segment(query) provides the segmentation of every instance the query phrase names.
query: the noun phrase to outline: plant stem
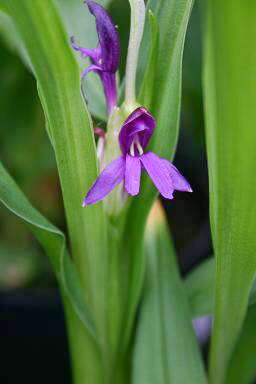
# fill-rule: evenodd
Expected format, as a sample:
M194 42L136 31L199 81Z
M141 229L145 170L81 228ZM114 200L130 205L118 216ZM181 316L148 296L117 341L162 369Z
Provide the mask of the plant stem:
M138 61L139 54L139 50L143 34L145 18L145 7L144 0L129 0L131 8L131 22L129 44L128 49L126 69L126 74L125 103L128 110L130 105L132 108L135 103L136 105L136 73Z

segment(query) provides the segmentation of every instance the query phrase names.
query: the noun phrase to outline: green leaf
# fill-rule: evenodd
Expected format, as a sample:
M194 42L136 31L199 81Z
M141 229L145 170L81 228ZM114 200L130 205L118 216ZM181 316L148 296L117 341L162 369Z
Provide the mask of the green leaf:
M37 81L41 100L47 120L52 143L54 147L61 184L74 261L78 269L82 285L90 307L95 305L95 317L101 325L105 315L104 308L106 292L101 288L104 286L106 269L105 264L108 258L101 255L106 255L106 222L101 203L87 209L82 209L81 204L85 193L91 186L97 175L97 165L94 139L92 130L91 121L81 95L79 70L69 43L69 37L64 29L57 11L52 0L46 2L38 1L22 0L18 2L14 0L1 0L0 2L6 5L9 13L13 19L31 61Z
M133 383L162 384L206 383L206 379L198 345L192 326L190 310L182 282L180 278L175 257L175 252L171 243L167 224L161 207L159 203L154 206L149 218L145 236L146 245L145 250L147 261L146 280L136 336L134 355Z
M249 305L254 305L256 302L256 280L254 280L254 282L251 288L249 299Z
M77 270L75 266L67 252L64 252L62 260L61 268L61 272L62 284L65 292L71 303L76 314L80 320L85 326L90 335L96 340L96 331L94 322L91 314L85 302L82 288Z
M159 27L159 48L157 60L157 67L155 76L153 98L153 103L151 107L151 111L157 119L157 127L152 139L151 148L161 155L169 158L174 156L178 134L179 119L180 113L181 89L182 59L186 31L193 3L193 0L187 0L167 2L163 0L149 0L146 8L152 10L157 20ZM142 57L138 77L143 78L142 74L144 73L148 59L148 54L149 28L146 22L144 38L142 45ZM165 140L161 140L164 136Z
M186 293L189 301L192 314L192 318L208 315L212 315L214 311L214 287L215 277L215 258L211 258L201 263L198 267L197 267L192 270L186 277L184 281ZM252 306L256 303L256 279L250 291L249 301L249 305Z
M74 310L92 336L95 337L95 331L91 316L85 303L82 294L82 289L79 283L79 278L76 269L67 252L65 236L60 230L53 225L33 207L0 162L0 200L7 208L24 221L25 221L50 258L53 267L57 278L61 286L67 295Z
M6 12L6 9L3 9L3 11L0 10L0 34L3 39L4 40L7 47L12 51L18 53L19 56L22 60L26 67L30 69L31 71L31 64L23 43L22 42L14 23L13 22Z
M256 341L256 306L254 305L248 310L243 327L239 336L238 341L233 352L231 360L228 368L226 384L247 384L255 382L256 372L256 367L255 363L256 359L256 347L255 349Z
M156 76L154 82L154 101L152 105L151 111L157 119L157 125L149 148L159 155L168 158L174 155L178 133L180 111L182 59L185 36L193 1L191 0L175 0L170 2L163 0L149 0L147 5L148 9L152 9L159 26L159 48L157 60L157 67ZM146 219L151 205L156 195L156 191L148 177L143 174L140 195L132 201L128 214L127 225L124 234L129 233L130 240L128 244L124 235L124 251L129 262L127 267L129 279L129 303L125 306L129 309L128 324L125 328L128 336L131 331L131 325L140 294L143 281L144 270L143 235ZM148 58L149 40L149 20L147 17L145 37L142 43L141 48L143 60L141 62L138 73L138 80L143 78Z
M253 201L256 193L256 184L253 179L256 163L255 149L256 135L256 111L255 107L256 91L256 52L252 47L252 43L256 38L256 3L247 1L233 2L217 0L209 0L206 11L207 20L204 33L205 38L204 47L204 88L207 143L210 189L211 224L216 262L216 279L214 321L213 336L211 346L210 371L211 383L222 384L225 380L227 366L245 316L249 294L256 270L256 206Z
M207 315L212 314L213 310L214 302L214 289L215 267L215 262L214 258L206 260L197 267L190 272L184 281L186 293L188 298L192 314L192 318L194 318Z

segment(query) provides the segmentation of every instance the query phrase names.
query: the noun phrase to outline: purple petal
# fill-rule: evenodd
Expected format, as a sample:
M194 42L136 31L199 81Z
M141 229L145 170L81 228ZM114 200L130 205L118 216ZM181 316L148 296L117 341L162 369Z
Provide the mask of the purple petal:
M192 192L192 189L190 185L187 181L180 173L176 167L170 162L168 160L162 159L165 163L170 174L173 184L175 190L186 192Z
M92 59L92 61L97 62L98 59L100 54L100 49L98 48L93 49L89 49L81 47L75 43L75 40L73 36L70 39L71 44L73 48L74 49L80 52L82 57L84 58L88 57Z
M109 14L102 6L91 0L85 0L84 2L88 7L91 13L95 16L96 20L96 25L99 41L101 52L102 67L104 71L115 73L118 69L120 57L120 45L119 36L115 26Z
M156 187L162 196L168 199L173 199L173 194L174 188L172 180L169 172L167 166L166 168L165 160L160 158L152 152L149 152L139 157L145 169Z
M212 323L212 317L210 316L201 316L203 317L199 317L192 320L193 327L198 340L201 346L203 346L209 339L211 333Z
M119 141L121 149L124 154L128 153L131 145L137 134L141 145L144 150L146 147L153 133L155 126L155 120L153 116L148 112L146 108L140 107L131 113L124 123L120 131L119 137Z
M125 169L125 160L123 156L116 159L107 166L101 173L87 194L85 200L84 198L83 206L93 204L101 200L108 194L124 179Z
M91 49L83 48L75 43L74 37L71 37L71 43L73 48L81 53L82 57L89 57L92 65L87 68L82 74L82 78L86 76L89 72L94 71L100 76L105 94L108 111L109 115L117 104L116 73L120 59L120 45L119 36L114 24L109 14L102 6L91 0L85 0L84 3L88 5L89 10L96 19L96 26L98 35L99 43L97 48Z
M100 73L102 71L101 67L100 67L96 65L92 64L90 65L83 71L81 75L81 79L83 79L88 73L93 72Z
M134 156L130 156L128 153L126 156L125 181L125 188L128 193L133 196L137 195L139 192L140 186L141 168L141 164L139 158L139 157Z
M103 72L99 72L103 87L108 110L109 114L110 114L113 109L117 104L117 94L116 79L116 75L108 72L102 71Z

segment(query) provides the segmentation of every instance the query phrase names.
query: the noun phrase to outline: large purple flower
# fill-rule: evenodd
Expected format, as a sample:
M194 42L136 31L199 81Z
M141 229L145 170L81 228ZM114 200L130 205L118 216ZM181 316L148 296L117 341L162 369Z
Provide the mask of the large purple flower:
M85 0L84 2L88 7L91 13L95 16L96 22L96 26L99 42L98 47L93 49L82 48L75 43L74 37L71 38L72 47L81 53L82 57L86 58L90 58L91 63L82 74L82 78L86 76L90 72L95 72L100 76L105 94L108 111L110 113L116 105L117 101L116 74L119 65L120 55L120 45L119 36L112 20L109 14L102 6L91 0Z
M192 192L190 185L173 164L167 160L159 157L154 152L149 152L143 153L154 131L155 125L155 119L144 107L140 107L130 114L130 115L124 123L119 134L119 142L122 153L122 155L110 163L101 173L87 194L83 204L83 206L96 203L101 200L113 190L117 185L123 181L125 189L130 195L134 196L138 194L140 189L141 170L145 170L162 196L168 199L173 199L173 194L174 190Z

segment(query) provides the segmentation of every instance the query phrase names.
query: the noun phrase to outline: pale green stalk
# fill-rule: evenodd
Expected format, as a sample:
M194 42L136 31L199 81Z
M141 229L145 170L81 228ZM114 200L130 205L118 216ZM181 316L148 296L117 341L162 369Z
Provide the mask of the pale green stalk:
M128 111L133 110L136 103L136 75L139 53L140 46L143 34L145 18L145 7L144 0L129 0L131 8L131 23L129 44L128 49L126 69L125 88L125 106Z

